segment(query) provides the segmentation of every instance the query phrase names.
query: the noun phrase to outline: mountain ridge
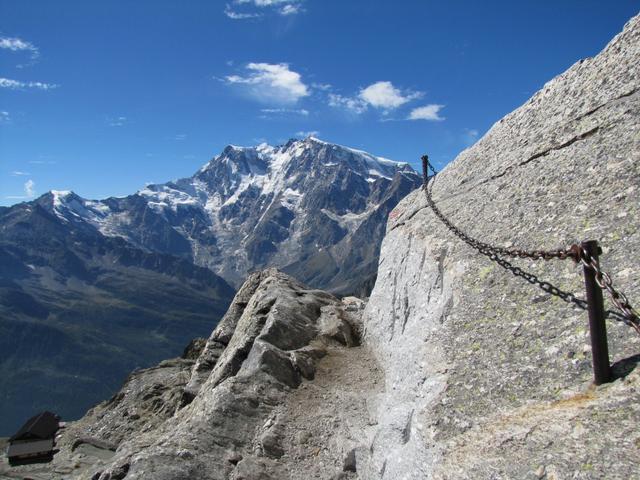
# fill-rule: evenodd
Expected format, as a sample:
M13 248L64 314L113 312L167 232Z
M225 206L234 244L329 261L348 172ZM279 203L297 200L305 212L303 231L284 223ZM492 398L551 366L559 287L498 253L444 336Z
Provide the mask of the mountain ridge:
M366 261L375 260L377 248L371 249L363 245L358 230L371 216L379 221L400 198L419 185L420 177L407 163L393 161L358 150L307 137L303 140L292 139L283 145L271 146L264 143L254 147L227 146L193 175L161 184L149 184L132 195L101 200L86 200L71 192L51 191L35 201L50 203L49 208L65 222L85 222L108 236L120 236L140 248L180 256L211 269L238 288L248 272L273 265L294 274L303 275L305 269L311 273L299 279L318 288L325 288L340 294L366 294L374 271L370 266L364 282L359 274L351 284L340 265L345 262L343 245L355 237L355 252L366 252ZM364 227L378 248L383 232ZM330 266L319 269L320 258ZM376 215L382 205L383 215Z

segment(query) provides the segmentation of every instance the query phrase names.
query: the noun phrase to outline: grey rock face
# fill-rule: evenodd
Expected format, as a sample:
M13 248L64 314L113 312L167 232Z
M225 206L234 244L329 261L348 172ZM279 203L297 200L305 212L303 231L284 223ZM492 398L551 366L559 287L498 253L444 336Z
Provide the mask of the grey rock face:
M173 416L179 406L182 395L195 361L183 357L160 362L157 366L132 372L116 395L89 410L84 417L61 430L56 440L56 447L59 451L51 464L41 464L12 467L5 463L5 457L0 465L0 478L30 478L43 480L91 477L88 471L106 467L114 456L116 450L120 444L145 432L152 431ZM126 463L115 468L113 478L123 478L126 473ZM187 349L184 354L190 354L193 349Z
M57 443L61 450L48 470L25 466L20 472L38 478L38 473L54 478L131 479L206 479L305 478L309 472L328 477L342 471L344 461L367 425L366 400L380 385L376 364L364 348L346 346L358 343L363 303L353 298L340 301L325 292L310 289L274 269L252 274L238 293L226 315L204 346L197 360L177 359L161 363L158 367L134 373L115 397L89 412L86 417L70 426ZM190 402L185 402L182 393L186 388L191 394ZM94 451L88 452L89 447L102 452L101 459ZM71 476L61 477L63 471Z
M378 398L374 416L379 425L374 439L356 460L360 479L595 478L622 479L637 477L640 378L637 369L625 377L621 375L637 362L640 338L610 315L608 322L609 344L619 377L614 383L596 388L590 385L592 378L587 316L585 310L554 296L477 253L448 231L427 206L423 191L413 192L393 210L382 249L377 282L365 312L365 344L371 347L386 375L385 392ZM614 281L637 305L640 300L638 253L640 249L638 190L640 186L640 21L637 16L597 57L581 61L543 87L527 103L495 124L483 139L464 152L436 178L432 194L439 207L462 231L491 244L537 249L563 248L578 240L598 239L603 246L602 267L613 274ZM509 260L513 265L584 299L582 269L569 260L544 262Z
M212 333L198 357L190 379L185 389L184 393L183 404L189 403L197 394L202 384L208 377L226 347L229 343L235 331L238 322L259 285L262 278L262 272L251 274L245 283L237 293L227 312L219 323L217 327Z

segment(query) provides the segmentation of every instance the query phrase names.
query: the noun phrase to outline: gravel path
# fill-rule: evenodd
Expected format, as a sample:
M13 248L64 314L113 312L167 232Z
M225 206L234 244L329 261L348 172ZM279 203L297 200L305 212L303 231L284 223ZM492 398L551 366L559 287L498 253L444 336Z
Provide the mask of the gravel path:
M326 356L321 360L314 380L304 382L287 400L285 404L277 408L273 422L282 423L282 445L284 452L281 458L280 478L299 479L319 479L357 478L350 469L356 468L353 450L368 443L368 432L372 432L373 416L369 414L378 395L384 389L384 380L375 360L366 347L359 346L350 348L337 346L329 349Z

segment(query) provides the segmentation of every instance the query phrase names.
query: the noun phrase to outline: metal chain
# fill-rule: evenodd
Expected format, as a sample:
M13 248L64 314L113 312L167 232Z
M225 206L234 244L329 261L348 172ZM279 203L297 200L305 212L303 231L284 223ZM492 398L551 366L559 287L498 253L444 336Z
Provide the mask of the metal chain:
M496 247L476 239L468 235L453 224L448 219L438 208L433 200L431 190L434 182L430 182L438 173L428 160L428 156L424 155L422 159L423 169L423 187L428 205L439 219L458 237L470 246L495 261L499 261L499 256L505 256L513 258L528 258L536 260L566 259L570 258L577 263L581 263L595 272L596 281L600 288L607 291L616 307L621 311L627 324L633 328L640 334L640 316L630 304L626 296L614 288L609 274L601 270L596 260L580 245L574 244L567 248L552 250L526 250L515 248ZM433 172L432 176L428 176L428 170Z
M559 259L576 258L576 252L572 247L563 249L551 250L526 250L515 248L496 247L473 238L451 223L437 207L432 198L429 184L434 184L428 180L435 177L438 173L429 162L426 155L422 157L423 165L423 178L424 182L423 187L426 197L429 206L443 223L457 236L473 248L486 255L499 255L514 258L528 258L537 260L544 259L544 260ZM426 168L432 169L434 175L430 177Z
M624 294L613 287L613 283L609 274L601 270L597 260L591 256L585 248L580 247L579 256L580 262L586 267L592 269L595 273L595 281L602 290L606 290L615 306L622 312L627 324L636 330L640 335L640 316L630 304L627 298Z

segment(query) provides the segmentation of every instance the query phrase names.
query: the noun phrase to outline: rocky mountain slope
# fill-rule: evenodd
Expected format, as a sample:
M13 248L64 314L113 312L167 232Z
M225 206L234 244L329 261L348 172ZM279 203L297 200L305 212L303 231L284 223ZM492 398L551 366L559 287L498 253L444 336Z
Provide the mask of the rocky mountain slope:
M640 407L640 336L610 313L607 325L616 381L597 387L593 386L586 311L567 294L583 297L582 270L570 260L493 262L456 238L427 206L423 190L410 194L392 211L381 253L377 282L363 313L361 302L308 289L273 269L250 277L195 360L174 360L132 377L118 396L95 409L61 435L52 465L0 470L8 478L77 478L98 480L167 479L447 479L629 479L638 477ZM464 152L434 180L433 195L440 209L467 233L497 245L553 249L587 238L597 238L603 245L602 265L635 304L640 298L638 254L640 246L638 190L640 186L640 17L635 17L598 57L582 61L544 86L531 100L496 124L478 144ZM134 432L123 426L133 412L137 425ZM158 422L148 413L156 408L166 420ZM554 296L544 282L550 282L559 289Z
M229 478L312 478L327 471L343 471L345 459L349 469L361 429L370 428L366 413L368 399L381 390L382 384L376 363L366 347L359 346L363 302L353 297L340 300L322 291L309 289L290 277L272 269L251 275L236 296L228 312L207 341L193 343L181 358L163 362L156 367L133 373L118 394L91 410L84 418L65 429L56 443L60 449L52 464L0 468L0 474L13 479L27 474L34 479L91 478L112 480L126 478L154 479Z
M207 335L222 316L234 293L230 286L212 272L177 257L140 250L120 238L105 237L94 229L63 223L48 208L51 198L49 194L37 202L17 205L0 213L0 368L2 394L0 398L0 434L11 434L34 412L48 408L69 419L78 418L92 405L115 392L123 379L133 368L150 365L175 354L195 335Z

